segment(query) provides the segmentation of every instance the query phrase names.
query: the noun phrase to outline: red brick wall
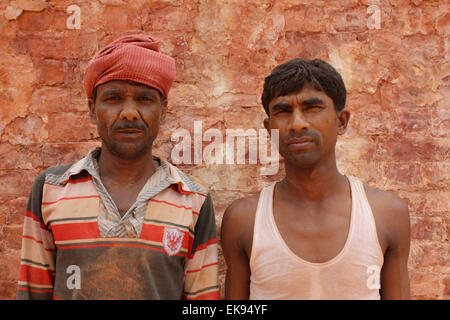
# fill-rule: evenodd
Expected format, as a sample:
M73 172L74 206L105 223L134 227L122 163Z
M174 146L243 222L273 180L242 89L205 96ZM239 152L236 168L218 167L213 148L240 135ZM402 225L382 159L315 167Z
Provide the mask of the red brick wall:
M259 101L263 79L275 65L294 57L317 57L327 60L341 72L348 89L348 107L352 113L350 128L337 147L339 168L345 173L357 176L372 186L396 192L408 202L411 215L411 251L409 264L412 296L419 299L450 299L449 231L450 113L449 15L447 0L349 0L345 1L267 0L238 1L234 0L108 0L90 1L0 0L0 243L0 299L14 298L19 264L23 215L29 191L36 175L49 166L71 162L81 157L98 142L96 130L89 122L82 84L82 75L88 61L99 48L123 33L144 31L163 40L162 50L177 59L178 74L169 98L169 113L157 143L157 154L168 157L174 144L169 138L175 128L193 129L193 120L203 120L203 130L216 127L223 132L227 128L262 128L263 112ZM261 176L257 165L203 165L182 167L206 182L212 191L219 228L224 209L234 199L257 191L272 180L281 178L282 174L267 177ZM80 7L80 29L69 29L72 13L66 11L71 4ZM371 4L380 13L379 28L373 22L377 12L366 10ZM221 278L223 282L225 265L221 261Z

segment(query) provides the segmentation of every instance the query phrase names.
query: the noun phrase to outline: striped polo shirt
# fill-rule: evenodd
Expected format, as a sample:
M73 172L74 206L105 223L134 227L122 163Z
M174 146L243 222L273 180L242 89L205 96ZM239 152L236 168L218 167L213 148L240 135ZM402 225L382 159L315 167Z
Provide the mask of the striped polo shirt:
M212 201L205 187L166 161L157 159L160 165L141 190L136 201L122 217L99 177L96 158L100 152L98 148L91 151L85 158L71 165L51 167L39 175L35 181L30 195L24 220L22 247L17 299L215 299L219 299L216 226Z

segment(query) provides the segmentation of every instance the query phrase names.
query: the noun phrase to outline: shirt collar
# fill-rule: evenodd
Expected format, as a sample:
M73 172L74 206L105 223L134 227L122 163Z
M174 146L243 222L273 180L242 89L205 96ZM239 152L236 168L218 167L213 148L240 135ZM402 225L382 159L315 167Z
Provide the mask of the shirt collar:
M87 156L72 165L66 172L64 181L67 182L71 176L76 175L80 173L85 170L93 177L100 180L98 165L98 158L101 151L101 147L96 147L89 152ZM171 185L175 184L179 187L175 189L181 192L185 191L190 192L192 191L186 183L181 177L177 168L166 160L158 157L152 157L161 165L155 170L164 170L165 175L161 175L166 178ZM181 187L182 190L178 189Z

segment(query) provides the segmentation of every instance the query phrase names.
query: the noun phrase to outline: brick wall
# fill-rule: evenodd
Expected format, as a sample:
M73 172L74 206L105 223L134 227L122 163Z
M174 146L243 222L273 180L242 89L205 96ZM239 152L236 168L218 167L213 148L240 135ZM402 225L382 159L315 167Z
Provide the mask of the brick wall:
M144 31L163 40L162 50L176 58L178 71L176 81L170 94L168 115L157 142L156 154L169 157L174 143L169 139L174 129L183 128L193 132L193 120L201 120L203 129L216 128L223 132L227 128L260 129L265 116L259 103L263 79L275 65L294 57L317 57L327 60L341 72L348 89L348 107L352 113L349 131L337 142L338 167L345 173L357 176L374 187L394 191L408 201L411 217L411 251L409 264L412 296L418 299L450 299L449 235L450 231L449 204L450 97L449 22L448 3L444 0L352 0L342 1L282 0L199 0L106 0L90 1L0 0L0 232L0 299L14 299L19 265L23 216L28 194L35 176L47 167L77 160L99 142L96 130L89 122L82 84L82 75L88 61L97 50L121 34ZM218 229L225 208L234 199L253 193L283 175L260 176L259 165L208 165L204 163L197 165L182 165L183 169L205 181L211 189L216 208ZM225 266L221 259L221 279L223 283ZM72 4L80 11L66 11Z

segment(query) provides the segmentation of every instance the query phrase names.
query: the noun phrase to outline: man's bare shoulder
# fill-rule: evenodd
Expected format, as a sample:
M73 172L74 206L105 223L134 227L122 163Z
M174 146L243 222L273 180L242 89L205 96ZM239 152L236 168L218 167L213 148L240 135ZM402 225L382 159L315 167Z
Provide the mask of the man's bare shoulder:
M225 214L231 216L235 219L245 219L250 217L248 216L253 216L256 212L257 207L259 199L259 193L243 198L234 201L230 204L226 210Z
M378 233L384 235L389 243L395 242L395 239L399 237L409 237L409 227L410 229L409 212L407 203L393 192L381 190L367 185L364 185L368 201L371 207L376 222Z
M381 212L385 214L392 215L403 215L408 214L408 207L405 201L398 196L393 192L381 190L367 185L364 185L367 197L372 207Z
M222 240L228 242L235 248L239 250L244 250L248 257L251 251L251 247L253 236L253 231L255 216L259 198L259 193L244 198L238 199L232 202L225 211L222 222L221 235Z

